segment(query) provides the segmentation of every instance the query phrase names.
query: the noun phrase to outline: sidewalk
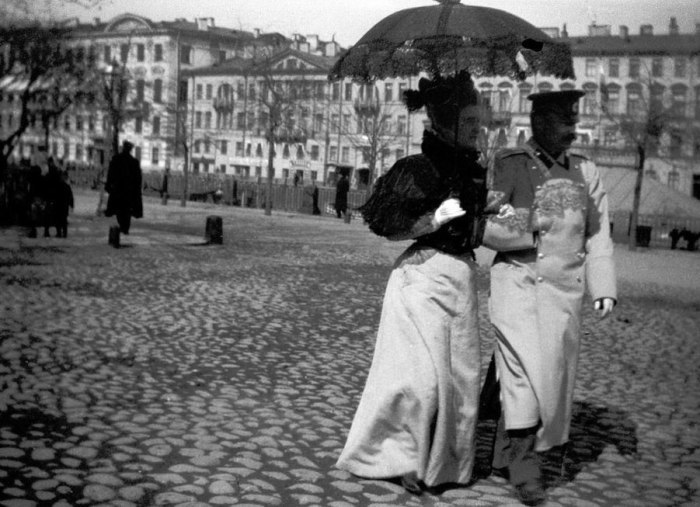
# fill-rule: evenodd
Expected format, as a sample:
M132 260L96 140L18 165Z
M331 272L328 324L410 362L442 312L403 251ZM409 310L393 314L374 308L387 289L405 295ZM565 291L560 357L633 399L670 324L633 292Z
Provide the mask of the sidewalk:
M107 231L114 218L95 217L97 193L76 191L76 214L70 217L68 238L25 238L17 228L0 234L0 506L258 506L490 506L519 505L505 480L492 476L479 478L473 486L416 498L390 482L360 480L334 468L367 375L386 281L394 258L407 245L376 238L361 223L276 211L269 218L260 210L192 203L182 209L176 200L163 207L156 199L146 199L144 219L134 221L132 234L123 237L124 249L107 245ZM570 446L562 472L547 467L548 506L694 506L700 504L700 350L697 330L700 323L699 253L693 251L632 251L617 247L621 302L612 318L598 323L587 303L583 317L583 336ZM480 251L483 266L478 276L483 362L485 367L494 346L486 312L488 251ZM223 216L224 245L203 246L206 216ZM482 424L476 453L482 466L492 428Z

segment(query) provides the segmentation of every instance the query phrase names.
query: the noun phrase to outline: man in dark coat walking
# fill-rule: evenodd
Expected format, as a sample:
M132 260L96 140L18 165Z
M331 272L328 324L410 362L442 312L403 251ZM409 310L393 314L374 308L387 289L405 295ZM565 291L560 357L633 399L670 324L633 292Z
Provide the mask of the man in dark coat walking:
M125 234L129 233L131 217L138 218L143 217L142 192L142 173L139 161L130 154L134 144L128 141L124 141L121 152L113 157L110 163L105 188L109 195L105 215L109 217L115 215L121 232Z
M347 176L344 172L336 184L335 207L337 218L340 218L347 214L347 198L349 190L349 181Z

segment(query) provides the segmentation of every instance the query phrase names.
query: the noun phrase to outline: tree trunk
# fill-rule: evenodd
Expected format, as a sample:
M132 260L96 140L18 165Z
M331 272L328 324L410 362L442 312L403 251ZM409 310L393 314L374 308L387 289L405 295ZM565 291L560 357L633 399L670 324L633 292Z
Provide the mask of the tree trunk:
M642 145L638 145L637 148L638 161L636 170L637 172L634 190L632 210L630 221L629 250L634 251L637 245L637 229L643 179L644 174L645 152L645 147Z
M273 161L274 153L274 149L273 136L271 130L268 134L268 141L269 145L268 150L267 183L267 193L265 205L265 215L271 216L272 210L272 192L274 173Z
M182 190L181 201L180 203L181 207L186 207L188 190L189 163L189 151L186 145L184 148L184 154L183 177Z

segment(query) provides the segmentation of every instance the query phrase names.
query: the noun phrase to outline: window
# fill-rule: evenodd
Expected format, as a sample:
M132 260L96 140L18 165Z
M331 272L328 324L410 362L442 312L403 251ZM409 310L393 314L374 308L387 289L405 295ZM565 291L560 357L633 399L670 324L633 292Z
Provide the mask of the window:
M398 160L404 157L404 150L400 148L398 149L396 149L395 156L396 156L396 160Z
M66 131L70 131L71 129L71 125L70 118L67 114L64 118L64 130ZM12 118L12 115L10 115L10 118ZM12 120L10 120L10 123L12 123Z
M607 99L605 103L606 108L609 113L614 115L619 113L620 95L620 90L619 86L611 84L612 85L607 85Z
M154 116L152 119L152 134L155 135L160 135L161 119L159 116Z
M134 149L134 157L140 162L142 159L142 149L140 146L136 146Z
M678 78L682 78L686 77L686 72L687 62L686 58L682 57L678 57L674 59L674 76Z
M93 132L95 131L95 119L94 115L89 115L88 118L88 131Z
M159 161L159 148L157 147L153 147L152 149L151 162L154 165L158 165Z
M153 99L154 103L161 103L162 101L162 95L163 83L162 79L157 79L154 81L153 94Z
M213 88L212 84L207 84L206 87L206 99L212 99L213 93Z
M385 94L384 98L385 102L391 102L394 100L393 93L393 87L394 89L393 83L385 83Z
M297 145L296 155L296 159L299 160L304 160L305 157L304 152L304 151L301 145Z
M195 114L195 128L201 128L202 126L202 115L201 111L196 111Z
M337 162L338 158L338 148L335 146L331 146L329 150L329 160L332 161Z
M122 63L126 63L128 59L129 51L129 45L127 44L122 44L120 47L120 55L121 61Z
M322 130L323 126L323 115L322 113L318 113L314 115L314 120L313 129L314 131L319 132Z
M349 163L349 154L350 150L349 147L342 147L341 154L341 162L344 163Z
M634 78L638 78L640 75L640 59L636 57L629 58L629 64L628 77Z
M353 86L352 83L345 83L344 101L345 100L349 101L352 100L352 90Z
M204 153L210 153L211 147L211 143L209 139L205 139L204 142Z
M75 158L78 162L83 160L83 145L81 144L76 144L75 151Z
M194 143L194 152L196 153L200 153L201 151L201 142L200 140L196 140Z
M619 67L620 63L618 58L610 58L609 61L608 73L609 77L615 77L615 78L619 77Z
M668 179L668 186L674 189L678 189L679 179L680 181L680 175L678 171L674 168L671 172L669 172L667 177Z
M159 62L163 60L163 48L162 44L155 44L154 47L154 61Z
M221 140L220 143L220 152L222 155L226 155L228 152L228 142L225 140Z
M69 159L70 157L70 143L68 142L64 142L63 147L63 158Z
M135 133L142 133L143 127L143 121L141 117L136 117L134 120L134 129Z
M237 141L236 140L235 147L235 155L238 157L242 157L244 153L244 147L243 142Z
M398 95L397 100L403 100L404 94L407 91L408 87L408 83L406 82L400 82L398 85Z
M335 113L331 115L331 122L330 129L332 133L338 133L340 128L339 123L340 119L339 114Z
M144 44L138 44L136 45L137 53L137 61L142 63L145 59L145 48Z
M245 129L245 120L246 116L244 112L238 112L236 116L236 125L237 129L241 130Z
M83 117L79 115L76 116L75 129L77 131L82 131L83 129Z
M683 143L682 135L680 131L674 131L670 133L670 153L671 157L676 158L680 157L682 153L682 149Z
M627 91L627 114L635 114L641 112L642 108L641 97L641 86L628 86Z
M339 100L340 96L340 83L337 82L332 84L331 93L331 99L334 100Z
M245 86L243 82L242 81L237 83L237 95L239 100L244 100L245 98Z
M397 119L397 123L396 134L401 135L406 134L407 119L405 115L399 115Z
M197 84L196 87L196 99L200 100L203 99L203 85L201 84Z
M582 102L581 113L585 115L591 115L595 113L596 98L597 86L589 83L583 86L583 90L585 94L582 98Z
M145 90L145 81L142 79L138 79L136 82L135 92L136 94L136 101L140 102L144 100Z
M182 45L180 48L180 63L186 64L190 64L191 63L191 59L192 47L188 45Z
M498 111L502 112L506 111L510 111L510 90L506 89L499 89L499 98Z
M186 103L188 99L188 82L185 80L181 80L179 86L179 95L178 99L180 104Z
M518 104L518 111L521 113L529 113L531 109L531 101L527 98L532 92L532 87L522 87L519 89Z
M212 114L210 111L206 111L208 112L205 112L204 121L204 127L205 129L209 129L211 128Z
M680 117L685 117L686 113L686 88L681 85L679 86L674 86L672 93L672 112L673 116Z
M105 44L104 49L104 62L107 63L111 63L112 59L111 52L111 46Z
M585 63L585 76L588 77L593 77L597 76L597 67L596 63L597 63L595 58L586 58Z
M311 147L310 156L311 160L316 161L319 159L319 146L317 145L312 145ZM316 178L311 178L314 179Z
M283 149L282 158L285 159L289 159L290 155L289 145L288 144L284 144Z
M653 77L662 77L663 75L663 59L660 57L656 57L652 59L652 63L651 72Z
M248 98L252 101L256 100L256 88L254 83L251 83L248 88Z

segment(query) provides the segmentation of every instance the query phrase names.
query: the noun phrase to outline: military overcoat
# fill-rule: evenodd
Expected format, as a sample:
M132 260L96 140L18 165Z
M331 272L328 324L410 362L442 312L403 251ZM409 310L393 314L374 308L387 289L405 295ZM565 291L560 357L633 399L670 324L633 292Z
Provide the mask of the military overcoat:
M490 317L497 334L496 364L499 378L506 429L530 428L541 422L536 449L541 451L568 441L575 378L580 344L579 334L581 307L586 285L593 300L605 297L617 299L607 199L599 172L594 163L579 155L565 154L554 161L531 139L525 146L501 151L495 160L487 210L496 213L489 218L484 239L485 246L498 250L491 269ZM504 204L510 204L515 212L497 214Z

